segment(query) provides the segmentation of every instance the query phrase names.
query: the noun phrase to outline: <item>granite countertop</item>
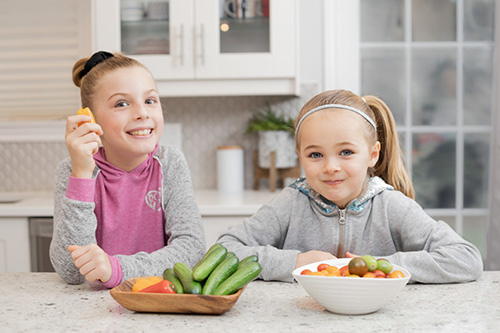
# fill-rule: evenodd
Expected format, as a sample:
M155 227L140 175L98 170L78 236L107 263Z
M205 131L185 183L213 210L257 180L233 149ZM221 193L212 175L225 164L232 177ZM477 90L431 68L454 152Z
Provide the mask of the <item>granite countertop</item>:
M375 332L395 331L400 332L492 332L498 330L500 323L500 308L497 303L500 298L500 271L485 272L478 281L463 284L423 285L416 284L408 285L400 292L393 302L376 312L368 315L352 316L338 315L327 311L317 303L296 283L288 283L255 281L249 284L232 309L222 315L197 315L137 313L125 309L112 298L108 290L95 283L87 283L80 285L67 285L54 273L0 273L0 293L2 297L0 304L0 326L2 331L28 332L97 331L134 331L161 332L165 331L232 332L324 332L343 331L360 332L364 331Z
M228 194L222 193L216 190L201 190L195 190L195 198L197 202L202 216L218 216L222 215L239 216L248 216L253 214L264 204L268 202L279 193L279 190L272 192L268 190L255 191L247 190L241 193L233 194ZM39 216L37 217L53 216L53 192L0 192L0 217L22 217Z

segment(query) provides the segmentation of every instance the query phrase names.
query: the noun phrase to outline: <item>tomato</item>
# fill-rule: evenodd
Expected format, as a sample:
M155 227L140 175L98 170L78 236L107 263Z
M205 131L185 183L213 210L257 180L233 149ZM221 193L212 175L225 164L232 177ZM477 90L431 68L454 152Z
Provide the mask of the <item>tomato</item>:
M348 269L351 274L356 274L354 275L362 276L368 272L368 268L367 264L363 258L359 257L352 258L348 265Z
M367 265L368 269L369 272L373 272L376 268L377 270L377 262L375 258L373 256L369 255L365 255L361 257L365 260L365 261Z
M329 276L341 276L340 270L335 266L330 266L326 268L327 274Z
M379 270L377 270L373 271L373 272L376 278L385 278L386 274L383 272Z
M393 266L388 260L384 259L378 259L377 262L377 270L381 270L382 271L386 274L388 274L392 271L393 267Z
M361 277L355 274L348 274L350 275L346 275L346 277L352 277L359 278Z
M403 272L400 271L400 270L396 270L392 272L389 275L390 278L401 278L405 277Z
M340 272L341 276L346 276L350 274L348 270L348 265L346 265L340 268Z
M362 276L364 277L362 278L376 278L375 274L372 272L368 272Z
M310 275L319 276L326 276L327 273L325 269L324 271L321 271L311 272Z
M302 275L309 275L313 272L311 270L307 269L306 269L302 271L301 274Z
M324 264L319 264L317 268L318 271L322 271L326 269L326 268L330 266L330 265L323 263Z

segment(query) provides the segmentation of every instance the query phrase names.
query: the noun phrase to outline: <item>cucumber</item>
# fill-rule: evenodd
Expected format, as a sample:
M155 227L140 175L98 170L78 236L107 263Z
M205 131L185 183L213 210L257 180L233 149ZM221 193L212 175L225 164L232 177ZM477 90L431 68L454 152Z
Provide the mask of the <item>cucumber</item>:
M238 270L234 273L217 287L213 295L229 295L234 293L240 289L253 280L257 278L262 269L261 265L257 262L252 262L239 266Z
M201 294L202 290L201 284L199 282L193 281L192 277L192 273L191 269L182 262L179 262L174 265L174 272L182 283L185 293L192 294Z
M210 254L210 253L219 248L223 246L219 243L215 243L208 249L204 256L193 268L193 270L197 269L197 268Z
M227 254L227 250L225 247L221 247L214 250L204 259L200 262L198 266L193 269L192 274L193 280L198 281L202 281L206 279L212 272L225 258Z
M175 274L174 270L171 268L167 268L163 273L163 277L164 279L169 281L173 284L174 284L176 291L177 294L182 294L184 293L184 289L182 283L179 279Z
M223 262L221 263L215 268L206 281L203 287L202 292L203 295L212 295L220 284L224 281L235 272L238 268L239 259L235 255L231 255L232 252L229 252Z
M241 266L251 262L256 262L258 261L258 257L255 255L251 255L241 260L239 264Z

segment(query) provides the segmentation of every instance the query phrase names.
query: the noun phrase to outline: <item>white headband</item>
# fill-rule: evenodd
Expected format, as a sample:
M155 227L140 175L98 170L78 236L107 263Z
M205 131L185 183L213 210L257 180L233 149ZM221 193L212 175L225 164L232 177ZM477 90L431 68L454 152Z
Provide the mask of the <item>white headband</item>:
M327 105L322 105L315 108L314 108L306 113L304 115L300 120L297 125L295 132L296 137L302 121L313 113L321 110L329 108L333 108L344 109L352 111L360 115L364 118L372 125L376 132L376 126L374 122L371 118L361 111L355 108L346 105L338 104L325 104Z

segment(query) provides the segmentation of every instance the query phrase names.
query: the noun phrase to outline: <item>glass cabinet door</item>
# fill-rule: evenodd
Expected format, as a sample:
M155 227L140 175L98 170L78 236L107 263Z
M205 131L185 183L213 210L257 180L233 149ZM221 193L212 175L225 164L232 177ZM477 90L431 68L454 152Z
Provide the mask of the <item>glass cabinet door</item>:
M270 52L270 26L269 22L270 18L269 5L272 0L221 0L219 5L220 15L220 53L235 53Z
M155 0L146 1L138 0L120 0L120 7L121 46L122 52L127 55L150 54L170 54L169 5L169 1L165 0L161 1Z

